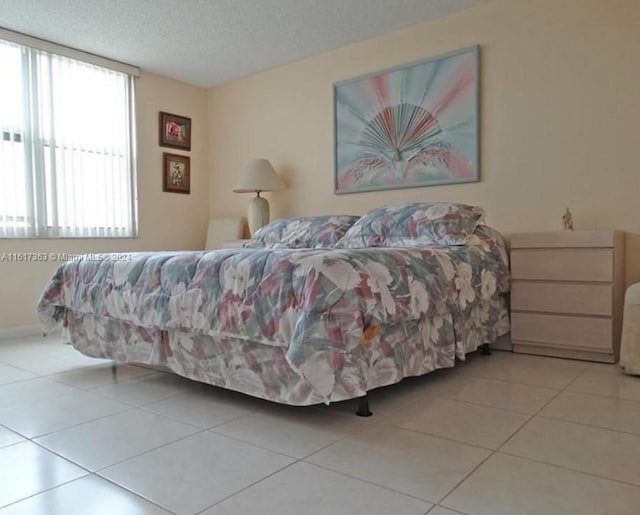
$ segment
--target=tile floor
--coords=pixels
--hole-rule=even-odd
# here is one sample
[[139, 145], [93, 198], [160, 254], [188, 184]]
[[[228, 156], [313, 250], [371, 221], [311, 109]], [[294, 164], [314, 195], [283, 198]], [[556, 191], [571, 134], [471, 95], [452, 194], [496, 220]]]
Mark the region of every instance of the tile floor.
[[375, 515], [536, 514], [640, 514], [640, 378], [624, 376], [614, 366], [497, 352], [489, 357], [474, 355], [451, 370], [440, 371], [370, 393], [373, 418], [353, 416], [355, 401], [305, 408], [279, 406], [142, 367], [120, 366], [114, 380], [109, 361], [90, 359], [57, 342], [35, 337], [0, 341], [0, 515], [91, 515], [176, 514], [231, 515], [239, 514], [318, 515], [371, 514]]

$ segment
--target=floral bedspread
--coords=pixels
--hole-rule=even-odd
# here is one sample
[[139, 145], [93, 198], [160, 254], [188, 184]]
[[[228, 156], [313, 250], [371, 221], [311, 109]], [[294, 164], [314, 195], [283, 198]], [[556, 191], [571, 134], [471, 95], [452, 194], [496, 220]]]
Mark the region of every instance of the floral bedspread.
[[68, 312], [121, 320], [142, 328], [167, 330], [185, 330], [218, 337], [227, 337], [284, 348], [289, 364], [322, 394], [324, 389], [318, 369], [337, 366], [349, 352], [369, 343], [384, 326], [471, 310], [477, 303], [494, 298], [509, 288], [507, 253], [500, 237], [487, 229], [472, 237], [468, 245], [444, 247], [324, 249], [236, 249], [196, 252], [136, 253], [129, 261], [89, 258], [64, 263], [47, 285], [38, 304], [38, 313], [46, 332], [63, 320]]

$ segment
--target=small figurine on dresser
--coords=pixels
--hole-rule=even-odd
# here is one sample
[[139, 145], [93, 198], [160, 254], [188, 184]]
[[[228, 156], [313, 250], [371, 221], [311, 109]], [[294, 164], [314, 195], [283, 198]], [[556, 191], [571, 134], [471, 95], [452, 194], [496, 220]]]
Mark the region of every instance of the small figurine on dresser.
[[562, 219], [562, 226], [564, 230], [574, 230], [573, 220], [572, 215], [568, 208], [566, 208], [566, 212], [563, 214]]

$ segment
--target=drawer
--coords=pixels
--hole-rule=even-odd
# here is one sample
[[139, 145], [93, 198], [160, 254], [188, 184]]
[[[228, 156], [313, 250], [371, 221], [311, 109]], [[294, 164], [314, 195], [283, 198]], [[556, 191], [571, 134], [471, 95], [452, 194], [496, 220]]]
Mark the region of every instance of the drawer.
[[511, 332], [513, 340], [545, 343], [566, 346], [601, 350], [611, 352], [612, 346], [612, 319], [563, 316], [513, 312], [511, 316]]
[[553, 313], [612, 316], [613, 286], [608, 284], [596, 285], [526, 282], [513, 281], [511, 295], [511, 309], [519, 311], [536, 311]]
[[521, 233], [512, 235], [510, 245], [512, 249], [519, 248], [551, 248], [594, 247], [614, 247], [621, 242], [623, 236], [622, 232], [610, 230], [588, 230], [568, 231], [563, 231], [534, 233]]
[[513, 279], [544, 280], [582, 281], [609, 282], [613, 280], [613, 249], [513, 249], [511, 253], [511, 271]]

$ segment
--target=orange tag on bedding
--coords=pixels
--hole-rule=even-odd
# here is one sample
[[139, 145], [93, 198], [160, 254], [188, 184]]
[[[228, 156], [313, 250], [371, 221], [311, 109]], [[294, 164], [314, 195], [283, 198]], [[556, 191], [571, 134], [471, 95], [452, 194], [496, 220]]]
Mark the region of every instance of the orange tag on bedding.
[[370, 344], [373, 339], [380, 333], [380, 327], [378, 326], [371, 326], [365, 330], [363, 334], [363, 337], [361, 341], [361, 345], [366, 345]]

